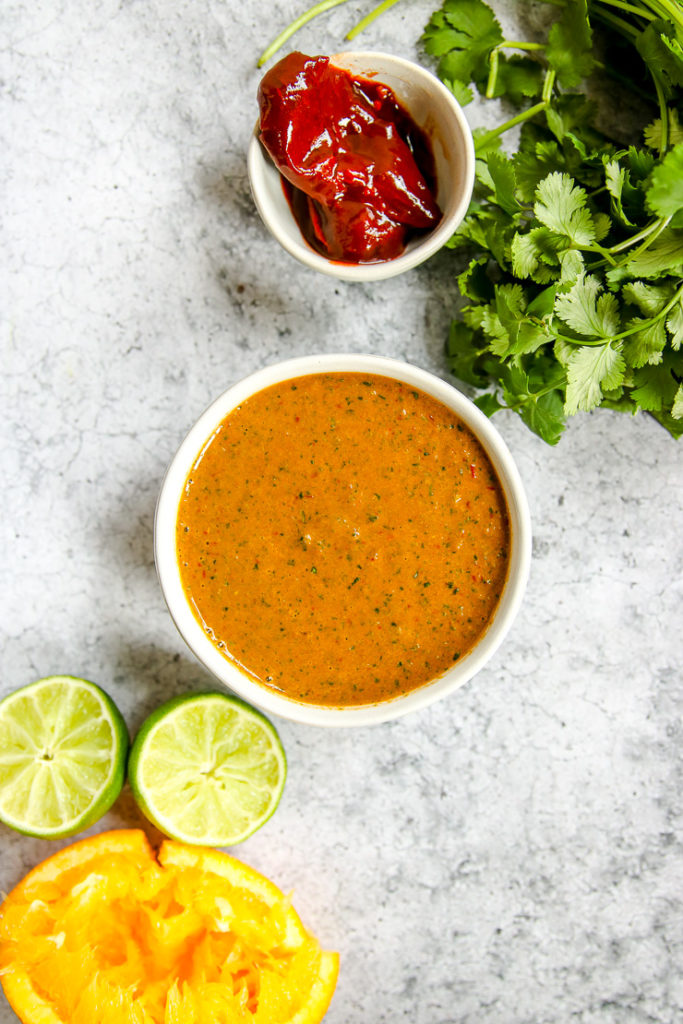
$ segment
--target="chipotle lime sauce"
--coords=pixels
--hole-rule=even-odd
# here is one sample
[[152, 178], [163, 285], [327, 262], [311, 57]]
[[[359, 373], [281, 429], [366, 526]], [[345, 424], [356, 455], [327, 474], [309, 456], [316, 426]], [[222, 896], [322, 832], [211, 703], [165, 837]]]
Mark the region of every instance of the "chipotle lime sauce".
[[349, 71], [334, 66], [326, 56], [310, 57], [296, 51], [279, 61], [264, 77], [259, 85], [260, 138], [281, 174], [292, 212], [307, 242], [330, 260], [365, 264], [397, 257], [412, 236], [432, 230], [442, 217], [435, 198], [434, 164], [428, 139], [385, 84], [353, 76]]
[[246, 400], [226, 417], [202, 450], [186, 482], [177, 517], [177, 552], [183, 586], [200, 624], [221, 652], [263, 685], [304, 703], [335, 706], [363, 705], [387, 700], [434, 680], [468, 652], [485, 631], [498, 604], [508, 570], [510, 542], [509, 517], [501, 485], [481, 444], [455, 414], [432, 396], [384, 376], [331, 372], [292, 379], [267, 388]]

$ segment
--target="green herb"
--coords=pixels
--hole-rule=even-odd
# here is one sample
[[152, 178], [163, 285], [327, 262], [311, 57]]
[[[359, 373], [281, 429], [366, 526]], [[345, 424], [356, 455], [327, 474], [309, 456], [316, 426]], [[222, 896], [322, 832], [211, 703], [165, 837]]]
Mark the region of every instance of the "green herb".
[[[481, 0], [446, 0], [424, 31], [425, 48], [438, 60], [438, 74], [463, 104], [472, 98], [472, 86], [487, 98], [499, 97], [526, 108], [492, 131], [475, 133], [477, 185], [469, 213], [448, 246], [470, 252], [470, 263], [457, 280], [466, 304], [451, 327], [447, 350], [453, 374], [479, 389], [489, 389], [475, 401], [489, 415], [504, 407], [517, 411], [528, 426], [552, 445], [560, 439], [568, 415], [602, 406], [629, 412], [644, 410], [655, 416], [676, 438], [683, 433], [683, 141], [680, 116], [683, 90], [683, 8], [672, 0], [558, 0], [561, 11], [545, 43], [506, 40], [492, 10]], [[594, 68], [653, 100], [659, 115], [644, 129], [642, 146], [621, 146], [596, 130], [594, 106], [584, 93], [573, 91]], [[593, 48], [593, 21], [606, 28], [609, 63], [598, 65]], [[512, 156], [500, 151], [500, 135], [521, 124], [518, 149]], [[633, 66], [639, 55], [650, 77], [635, 78]]]
[[[447, 246], [469, 254], [469, 264], [456, 280], [465, 304], [451, 326], [446, 348], [453, 375], [482, 391], [475, 403], [489, 415], [504, 407], [517, 411], [528, 426], [552, 445], [559, 441], [569, 415], [599, 407], [653, 414], [675, 438], [683, 433], [683, 10], [680, 0], [546, 0], [561, 9], [545, 41], [507, 40], [492, 9], [482, 0], [446, 0], [423, 31], [425, 51], [438, 61], [438, 74], [463, 106], [472, 100], [474, 88], [486, 99], [499, 98], [522, 110], [491, 131], [475, 131], [478, 182], [468, 215]], [[596, 129], [594, 103], [578, 88], [593, 71], [654, 105], [652, 119], [643, 129], [642, 144], [624, 146]], [[303, 24], [344, 0], [321, 0], [292, 23], [264, 53], [259, 63], [265, 62]], [[383, 0], [346, 35], [352, 38], [397, 1]], [[501, 135], [520, 126], [517, 150], [511, 156], [501, 151]], [[604, 62], [595, 57], [594, 26], [605, 36]]]
[[[347, 0], [320, 0], [289, 24], [269, 45], [260, 56], [257, 63], [259, 68], [275, 55], [281, 48], [296, 32], [310, 21], [334, 7], [347, 2]], [[395, 4], [399, 0], [383, 0], [347, 33], [345, 38], [350, 41], [363, 31], [378, 17]]]

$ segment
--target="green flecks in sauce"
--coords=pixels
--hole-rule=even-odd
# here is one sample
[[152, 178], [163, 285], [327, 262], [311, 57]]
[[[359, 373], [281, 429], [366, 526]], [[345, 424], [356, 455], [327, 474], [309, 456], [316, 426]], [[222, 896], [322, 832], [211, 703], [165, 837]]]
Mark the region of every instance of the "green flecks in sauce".
[[310, 704], [340, 705], [373, 703], [419, 687], [438, 676], [471, 649], [488, 625], [506, 580], [510, 539], [508, 514], [501, 486], [481, 445], [453, 413], [432, 397], [389, 378], [335, 373], [311, 375], [268, 388], [242, 403], [222, 423], [196, 460], [178, 508], [177, 549], [183, 584], [195, 614], [218, 649], [263, 684]]

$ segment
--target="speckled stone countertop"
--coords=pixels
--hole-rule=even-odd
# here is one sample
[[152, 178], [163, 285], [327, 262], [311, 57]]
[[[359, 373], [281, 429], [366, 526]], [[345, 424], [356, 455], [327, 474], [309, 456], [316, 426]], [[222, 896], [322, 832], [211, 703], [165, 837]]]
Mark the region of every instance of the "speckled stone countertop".
[[[257, 56], [272, 36], [305, 6], [296, 0], [125, 2], [118, 0], [15, 0], [5, 7], [0, 166], [3, 211], [2, 436], [2, 642], [0, 693], [57, 671], [90, 677], [114, 695], [132, 731], [164, 697], [212, 685], [176, 633], [159, 590], [152, 555], [153, 509], [165, 467], [191, 422], [224, 387], [268, 362], [305, 353], [347, 350], [404, 358], [449, 379], [442, 348], [456, 298], [454, 256], [446, 251], [405, 277], [365, 287], [320, 277], [296, 264], [267, 234], [252, 206], [244, 155], [256, 114]], [[551, 450], [509, 413], [495, 419], [518, 464], [530, 500], [535, 550], [527, 596], [515, 627], [487, 669], [445, 702], [390, 724], [357, 730], [323, 730], [277, 721], [289, 760], [289, 778], [279, 810], [264, 828], [234, 851], [294, 895], [296, 907], [326, 946], [341, 951], [342, 974], [325, 1024], [632, 1024], [683, 1021], [682, 744], [681, 610], [683, 559], [681, 448], [652, 419], [605, 412], [575, 417], [559, 446]], [[420, 31], [436, 3], [417, 0], [393, 8], [358, 43], [415, 59]], [[302, 31], [294, 43], [309, 53], [344, 49], [343, 34], [370, 5], [352, 1]], [[0, 889], [6, 890], [55, 847], [0, 828]], [[126, 788], [112, 811], [96, 827], [144, 825]], [[17, 1019], [0, 995], [0, 1024]], [[467, 111], [473, 124], [485, 116], [475, 106]]]

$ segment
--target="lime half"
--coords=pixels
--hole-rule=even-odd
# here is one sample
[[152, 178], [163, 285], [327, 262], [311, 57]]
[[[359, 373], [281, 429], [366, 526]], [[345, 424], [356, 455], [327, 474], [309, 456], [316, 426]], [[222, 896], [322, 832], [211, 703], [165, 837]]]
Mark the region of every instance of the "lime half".
[[125, 723], [111, 698], [94, 683], [68, 676], [52, 676], [37, 681], [15, 691], [0, 701], [0, 821], [19, 832], [42, 838], [59, 838], [71, 835], [95, 822], [111, 807], [123, 786], [128, 739]]
[[129, 761], [129, 779], [133, 793], [143, 813], [167, 836], [181, 842], [211, 846], [230, 846], [243, 841], [267, 821], [279, 803], [286, 776], [286, 758], [277, 732], [266, 717], [239, 699], [218, 693], [201, 693], [180, 696], [165, 703], [145, 720], [133, 744]]

